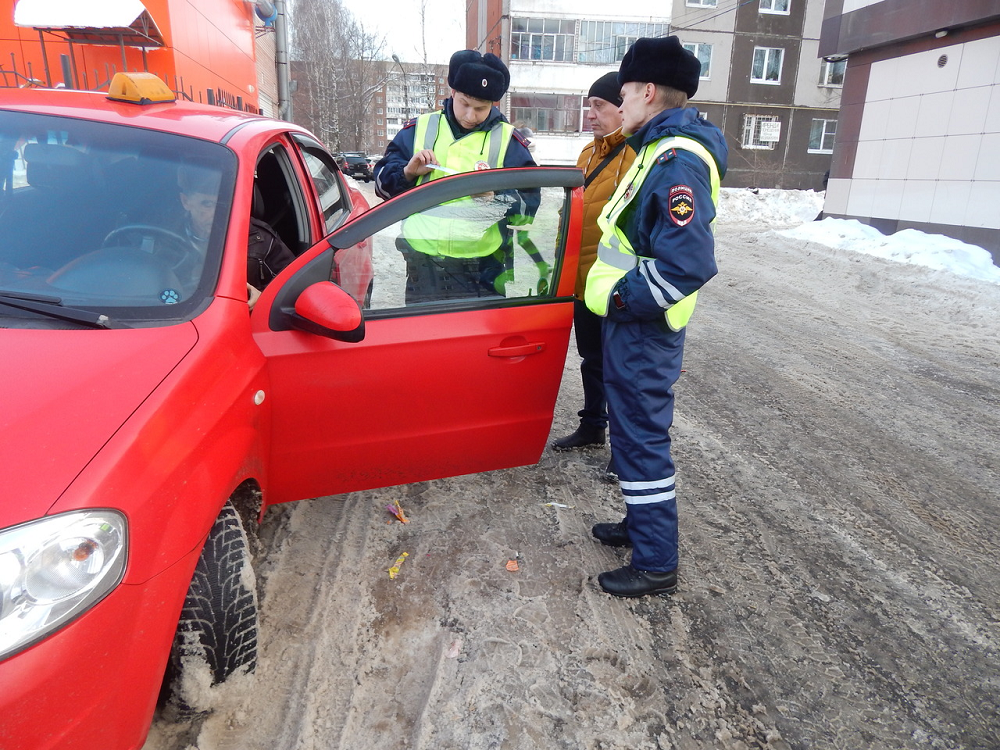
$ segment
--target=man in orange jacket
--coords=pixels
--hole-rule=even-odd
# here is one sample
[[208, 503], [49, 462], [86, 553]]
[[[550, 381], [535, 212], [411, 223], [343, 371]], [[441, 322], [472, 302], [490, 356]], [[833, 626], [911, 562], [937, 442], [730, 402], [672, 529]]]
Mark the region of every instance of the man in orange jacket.
[[[584, 392], [584, 407], [578, 413], [581, 422], [575, 432], [554, 442], [553, 449], [562, 451], [589, 446], [603, 445], [608, 421], [603, 382], [603, 353], [601, 339], [602, 318], [591, 312], [583, 301], [587, 273], [597, 257], [597, 246], [602, 234], [596, 220], [636, 156], [621, 131], [622, 117], [619, 108], [622, 102], [616, 71], [595, 80], [588, 93], [589, 110], [586, 117], [595, 138], [581, 152], [577, 164], [586, 174], [584, 197], [584, 217], [574, 304], [574, 326], [578, 352], [582, 358], [581, 369]], [[608, 472], [613, 470], [609, 463]]]

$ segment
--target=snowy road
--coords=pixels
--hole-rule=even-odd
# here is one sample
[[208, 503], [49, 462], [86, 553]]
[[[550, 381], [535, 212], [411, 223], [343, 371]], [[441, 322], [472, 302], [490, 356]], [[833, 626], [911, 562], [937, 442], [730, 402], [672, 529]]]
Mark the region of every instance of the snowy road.
[[[1000, 337], [1000, 285], [793, 240], [738, 215], [718, 227], [720, 275], [703, 291], [689, 334], [674, 431], [681, 527], [681, 582], [677, 596], [629, 602], [610, 598], [596, 588], [595, 574], [621, 564], [623, 554], [592, 541], [590, 525], [621, 517], [617, 489], [600, 478], [607, 450], [545, 455], [536, 466], [298, 503], [268, 515], [258, 573], [262, 597], [262, 642], [258, 674], [220, 689], [214, 714], [191, 728], [156, 722], [146, 750], [319, 750], [599, 748], [605, 750], [672, 748], [996, 748], [1000, 731]], [[571, 432], [582, 397], [572, 344], [552, 435]], [[383, 506], [400, 500], [411, 523], [392, 522]], [[393, 581], [385, 573], [403, 551], [410, 554]]]

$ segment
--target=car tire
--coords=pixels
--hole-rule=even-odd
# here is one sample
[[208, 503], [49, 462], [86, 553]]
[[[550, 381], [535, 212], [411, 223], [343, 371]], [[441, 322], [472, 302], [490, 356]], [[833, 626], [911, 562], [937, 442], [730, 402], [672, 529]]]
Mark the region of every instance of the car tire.
[[187, 720], [210, 711], [209, 687], [219, 684], [238, 671], [249, 674], [256, 668], [259, 621], [256, 592], [247, 535], [241, 517], [231, 502], [227, 501], [212, 527], [200, 557], [186, 597], [173, 644], [161, 696], [165, 718], [176, 721]]

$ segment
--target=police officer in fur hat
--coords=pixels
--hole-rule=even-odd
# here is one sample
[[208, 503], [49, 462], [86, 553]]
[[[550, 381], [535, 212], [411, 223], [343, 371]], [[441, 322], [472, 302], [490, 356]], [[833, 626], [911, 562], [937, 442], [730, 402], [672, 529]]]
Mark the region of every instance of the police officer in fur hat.
[[462, 50], [452, 55], [449, 65], [448, 82], [453, 96], [446, 100], [442, 111], [422, 115], [407, 122], [389, 145], [383, 157], [374, 168], [376, 194], [386, 200], [427, 180], [441, 177], [448, 173], [433, 170], [435, 165], [459, 171], [471, 171], [476, 168], [484, 168], [481, 154], [488, 154], [493, 139], [500, 139], [503, 156], [497, 164], [487, 164], [490, 168], [531, 166], [535, 164], [524, 140], [514, 129], [495, 105], [506, 93], [510, 80], [509, 71], [501, 59], [490, 53], [484, 55], [474, 50]]
[[602, 590], [623, 597], [670, 594], [677, 588], [678, 534], [674, 465], [670, 453], [670, 431], [673, 415], [673, 386], [680, 374], [686, 327], [694, 308], [698, 290], [717, 273], [713, 234], [720, 181], [726, 170], [728, 151], [722, 132], [687, 102], [697, 92], [701, 65], [676, 37], [638, 39], [624, 55], [617, 78], [622, 98], [623, 129], [637, 155], [598, 219], [602, 233], [595, 262], [586, 278], [585, 301], [589, 309], [603, 318], [604, 377], [612, 450], [627, 513], [621, 522], [595, 524], [591, 533], [605, 545], [633, 548], [629, 565], [598, 575]]
[[[525, 141], [494, 104], [507, 92], [511, 76], [505, 64], [496, 55], [466, 49], [452, 55], [447, 79], [453, 95], [445, 101], [443, 110], [427, 113], [407, 122], [389, 145], [384, 156], [373, 169], [377, 195], [387, 200], [417, 185], [453, 174], [502, 167], [536, 166]], [[454, 299], [503, 295], [512, 267], [513, 227], [529, 224], [541, 198], [539, 192], [521, 191], [516, 202], [520, 213], [507, 215], [474, 242], [445, 239], [464, 234], [454, 226], [442, 226], [449, 221], [453, 224], [462, 220], [416, 214], [405, 220], [396, 244], [407, 264], [406, 304]], [[539, 285], [550, 269], [528, 240], [521, 244], [539, 269]], [[471, 215], [478, 211], [471, 198], [465, 201]]]

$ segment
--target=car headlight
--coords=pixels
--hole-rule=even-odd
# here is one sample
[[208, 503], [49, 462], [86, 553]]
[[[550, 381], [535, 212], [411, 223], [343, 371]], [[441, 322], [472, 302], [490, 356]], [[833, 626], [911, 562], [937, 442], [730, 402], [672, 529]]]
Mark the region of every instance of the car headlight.
[[123, 514], [110, 510], [89, 510], [72, 512], [44, 518], [0, 531], [0, 659], [6, 658], [43, 638], [80, 615], [99, 601], [121, 581], [127, 557], [127, 523]]

